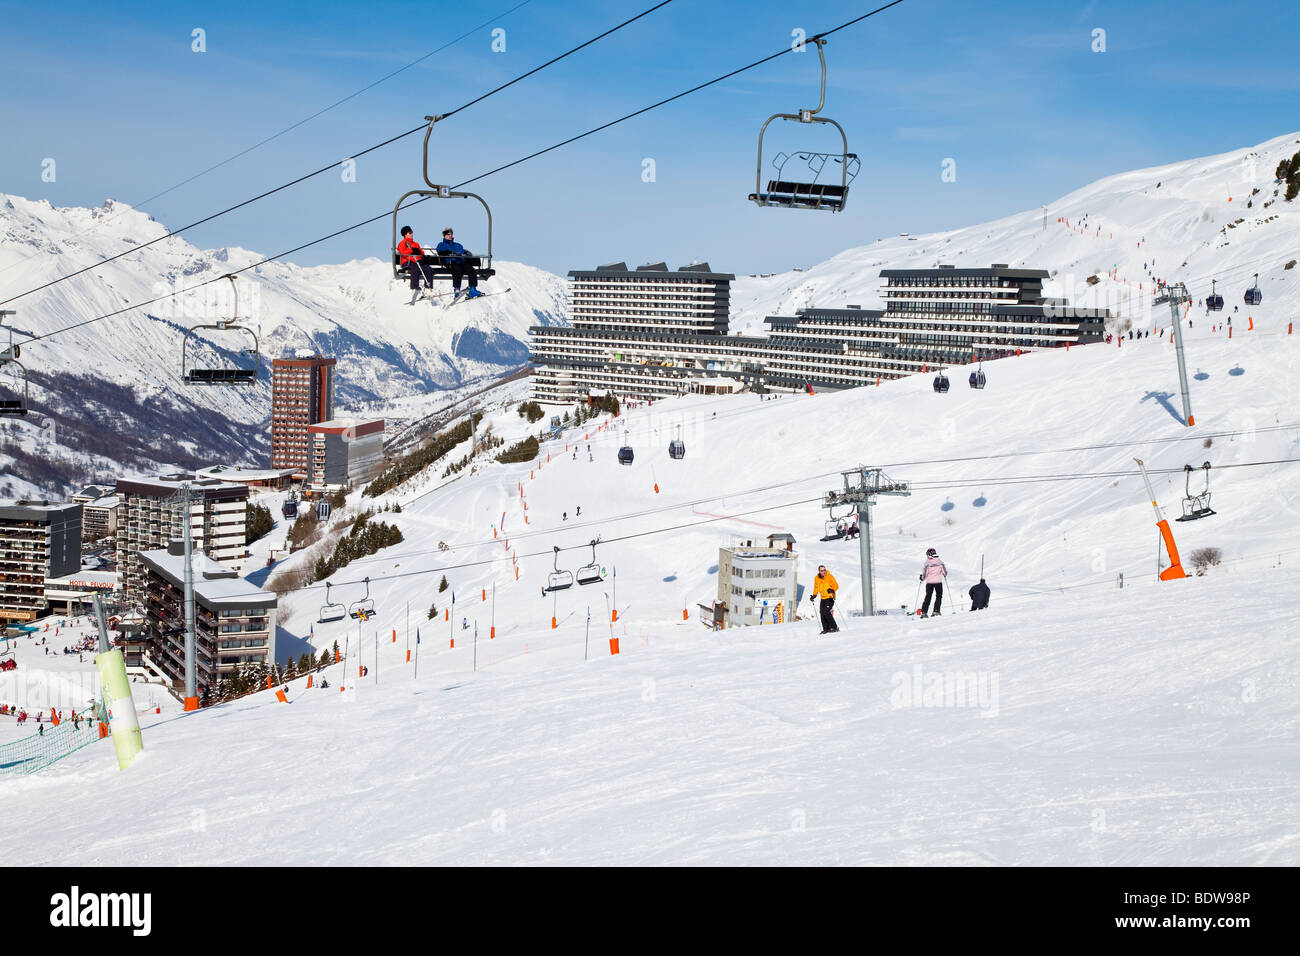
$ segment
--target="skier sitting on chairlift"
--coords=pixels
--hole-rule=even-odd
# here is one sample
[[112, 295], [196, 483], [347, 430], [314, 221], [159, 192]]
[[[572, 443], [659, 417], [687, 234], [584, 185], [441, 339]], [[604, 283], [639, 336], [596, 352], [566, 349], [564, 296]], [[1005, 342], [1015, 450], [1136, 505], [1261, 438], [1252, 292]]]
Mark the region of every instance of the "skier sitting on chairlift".
[[452, 227], [448, 226], [442, 231], [443, 238], [436, 248], [436, 252], [443, 257], [452, 274], [453, 292], [459, 296], [462, 277], [469, 278], [469, 290], [466, 294], [466, 298], [474, 298], [483, 294], [477, 290], [478, 277], [473, 265], [468, 262], [469, 253], [463, 246], [455, 241]]
[[401, 228], [402, 239], [398, 245], [401, 265], [410, 276], [410, 285], [412, 292], [411, 305], [418, 300], [420, 293], [420, 279], [422, 275], [427, 286], [431, 287], [433, 282], [433, 272], [432, 259], [415, 239], [411, 227], [407, 225]]

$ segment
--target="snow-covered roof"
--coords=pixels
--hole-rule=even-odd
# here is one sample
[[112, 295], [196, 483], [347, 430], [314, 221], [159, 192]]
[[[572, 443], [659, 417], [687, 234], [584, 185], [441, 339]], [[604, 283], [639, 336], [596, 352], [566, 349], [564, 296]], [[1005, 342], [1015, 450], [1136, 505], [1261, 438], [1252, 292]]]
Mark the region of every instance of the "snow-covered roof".
[[[261, 590], [240, 577], [237, 572], [201, 553], [196, 552], [192, 555], [193, 579], [195, 596], [206, 603], [249, 604], [275, 606], [278, 599], [273, 592]], [[148, 566], [176, 586], [183, 586], [185, 570], [184, 554], [171, 554], [167, 548], [139, 552], [139, 557]]]

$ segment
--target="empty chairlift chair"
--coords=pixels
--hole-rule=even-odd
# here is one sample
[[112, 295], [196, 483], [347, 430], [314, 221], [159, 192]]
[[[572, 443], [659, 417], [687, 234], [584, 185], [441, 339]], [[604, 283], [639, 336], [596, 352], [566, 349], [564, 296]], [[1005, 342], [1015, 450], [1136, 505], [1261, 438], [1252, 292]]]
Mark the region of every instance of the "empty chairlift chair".
[[1224, 307], [1224, 300], [1222, 296], [1217, 294], [1217, 281], [1212, 279], [1212, 294], [1206, 298], [1206, 306], [1209, 311], [1222, 311]]
[[327, 595], [326, 596], [326, 603], [320, 608], [319, 622], [324, 623], [341, 620], [347, 615], [347, 611], [343, 604], [336, 603], [332, 603], [330, 599], [330, 592], [331, 584], [326, 582]]
[[948, 378], [942, 370], [936, 376], [933, 381], [933, 390], [937, 393], [945, 393], [949, 391], [950, 383]]
[[[787, 208], [824, 210], [838, 213], [846, 204], [849, 184], [855, 177], [860, 167], [859, 157], [848, 151], [847, 138], [842, 127], [833, 119], [817, 116], [824, 104], [826, 69], [823, 47], [826, 41], [819, 36], [808, 40], [817, 45], [821, 70], [821, 93], [818, 106], [812, 109], [801, 109], [795, 114], [774, 114], [763, 125], [759, 137], [755, 190], [748, 198], [760, 206], [775, 206]], [[762, 184], [763, 162], [763, 139], [768, 126], [776, 118], [807, 124], [819, 123], [833, 125], [841, 134], [842, 152], [797, 152], [792, 154], [778, 153], [773, 162], [777, 177], [769, 181], [765, 192]], [[798, 177], [786, 174], [786, 168], [794, 158], [806, 165], [808, 172]], [[830, 179], [826, 182], [818, 182], [821, 173], [829, 167]], [[840, 177], [838, 182], [833, 181], [836, 171]]]
[[624, 443], [618, 452], [618, 462], [622, 465], [632, 465], [634, 458], [634, 453], [628, 439], [628, 435], [625, 428], [624, 437]]
[[1207, 460], [1201, 467], [1203, 474], [1203, 488], [1199, 493], [1193, 494], [1190, 489], [1190, 478], [1193, 471], [1198, 470], [1189, 465], [1184, 465], [1185, 475], [1185, 497], [1183, 503], [1183, 515], [1175, 520], [1182, 522], [1194, 520], [1216, 514], [1210, 507], [1210, 497], [1209, 478], [1210, 464]]
[[983, 389], [986, 384], [986, 378], [981, 366], [976, 370], [971, 372], [969, 379], [969, 386], [974, 389]]
[[1252, 287], [1247, 289], [1244, 296], [1244, 300], [1245, 304], [1253, 306], [1258, 305], [1262, 303], [1262, 293], [1258, 286], [1258, 274], [1256, 273], [1254, 277], [1254, 283]]
[[596, 546], [598, 539], [591, 541], [592, 555], [592, 560], [590, 564], [579, 567], [575, 574], [578, 585], [588, 585], [600, 582], [604, 576], [596, 557]]
[[553, 571], [548, 574], [548, 583], [543, 593], [548, 593], [569, 588], [574, 584], [574, 576], [572, 572], [558, 568], [558, 555], [560, 550], [559, 546], [553, 546], [554, 558]]
[[290, 520], [297, 518], [298, 502], [295, 497], [290, 496], [283, 504], [282, 512], [285, 519]]
[[[186, 331], [182, 345], [182, 379], [186, 385], [255, 385], [258, 377], [260, 355], [257, 335], [249, 328], [239, 325], [238, 299], [235, 275], [223, 276], [231, 281], [233, 292], [233, 310], [231, 319], [220, 319], [212, 323], [201, 323]], [[240, 333], [240, 339], [251, 339], [252, 347], [224, 349], [232, 358], [232, 364], [218, 367], [195, 365], [195, 349], [192, 340], [196, 333], [203, 329]], [[240, 355], [251, 356], [251, 362], [242, 365], [235, 357]]]
[[[29, 408], [29, 389], [28, 376], [24, 367], [18, 360], [22, 348], [12, 342], [12, 332], [10, 332], [8, 345], [0, 354], [0, 416], [12, 417], [27, 415]], [[12, 312], [0, 311], [0, 321]]]
[[329, 501], [325, 500], [320, 500], [316, 506], [316, 516], [318, 521], [323, 521], [329, 519], [331, 512], [331, 505]]
[[365, 584], [366, 590], [365, 596], [349, 606], [348, 613], [351, 618], [357, 620], [368, 620], [374, 613], [374, 602], [369, 593], [369, 577], [363, 579]]

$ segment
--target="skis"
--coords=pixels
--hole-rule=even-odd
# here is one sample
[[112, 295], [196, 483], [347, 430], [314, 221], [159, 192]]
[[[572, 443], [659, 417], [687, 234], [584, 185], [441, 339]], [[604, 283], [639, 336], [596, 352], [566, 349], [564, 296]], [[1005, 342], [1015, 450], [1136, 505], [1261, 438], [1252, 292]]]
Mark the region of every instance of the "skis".
[[[459, 293], [445, 293], [442, 295], [452, 294], [453, 298], [450, 302], [443, 306], [444, 310], [448, 309], [454, 305], [470, 299], [467, 292], [463, 291]], [[480, 295], [473, 297], [475, 300], [508, 292], [512, 289], [508, 288], [492, 292], [480, 293]]]

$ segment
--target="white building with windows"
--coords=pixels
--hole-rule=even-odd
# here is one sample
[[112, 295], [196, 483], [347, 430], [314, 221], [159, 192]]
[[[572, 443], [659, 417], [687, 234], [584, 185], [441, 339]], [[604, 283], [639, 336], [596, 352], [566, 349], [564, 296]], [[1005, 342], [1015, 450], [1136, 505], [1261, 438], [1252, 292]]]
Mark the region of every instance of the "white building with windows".
[[783, 535], [770, 537], [768, 546], [755, 546], [751, 540], [719, 551], [717, 601], [724, 606], [723, 627], [753, 626], [793, 621], [797, 605], [797, 569], [798, 555], [793, 550], [793, 537]]

